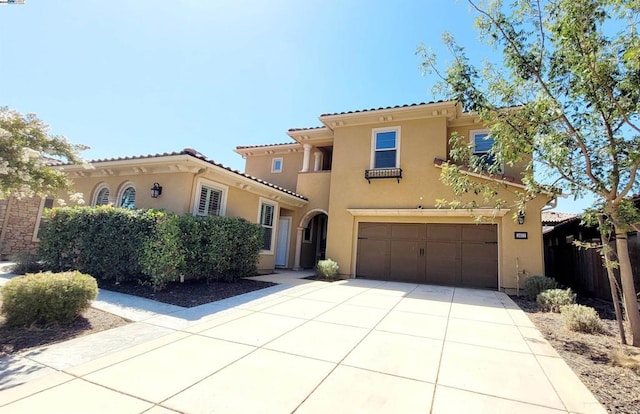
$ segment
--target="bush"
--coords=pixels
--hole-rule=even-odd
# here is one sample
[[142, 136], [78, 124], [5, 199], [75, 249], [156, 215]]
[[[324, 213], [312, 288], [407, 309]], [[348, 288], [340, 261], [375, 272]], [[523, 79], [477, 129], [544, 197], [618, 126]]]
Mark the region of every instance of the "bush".
[[537, 303], [541, 311], [559, 313], [562, 306], [573, 304], [575, 301], [576, 295], [569, 288], [565, 290], [561, 289], [549, 289], [542, 292], [537, 296]]
[[598, 333], [603, 332], [603, 329], [601, 321], [595, 309], [586, 306], [575, 304], [570, 305], [561, 306], [561, 312], [566, 326], [569, 330], [586, 333]]
[[6, 319], [6, 324], [10, 326], [29, 326], [35, 324], [49, 324], [53, 322], [69, 322], [76, 318], [81, 312], [90, 306], [90, 301], [96, 298], [98, 290], [94, 277], [75, 271], [70, 272], [58, 273], [49, 272], [34, 274], [29, 274], [12, 279], [1, 288], [3, 300], [1, 311]]
[[158, 291], [168, 283], [182, 278], [189, 280], [199, 279], [229, 281], [256, 274], [263, 233], [261, 226], [236, 217], [207, 217], [173, 214], [155, 210], [130, 210], [103, 206], [95, 207], [57, 208], [50, 211], [51, 218], [45, 223], [41, 237], [40, 252], [47, 270], [60, 271], [75, 269], [102, 279], [109, 279], [117, 281], [136, 280], [150, 284]]
[[553, 278], [542, 276], [531, 276], [524, 282], [523, 289], [526, 296], [528, 300], [534, 301], [540, 293], [546, 290], [556, 288], [557, 284]]
[[179, 280], [184, 263], [185, 258], [184, 251], [181, 246], [181, 236], [180, 229], [178, 225], [178, 216], [171, 214], [158, 214], [156, 221], [156, 226], [152, 235], [144, 241], [142, 251], [140, 255], [140, 266], [143, 273], [149, 277], [150, 283], [154, 290], [163, 290], [168, 283]]
[[180, 268], [180, 273], [187, 279], [200, 279], [205, 278], [209, 281], [233, 281], [239, 278], [256, 275], [259, 253], [263, 243], [263, 231], [261, 226], [237, 217], [220, 217], [216, 216], [208, 217], [185, 215], [178, 217], [177, 223], [181, 240], [180, 244], [185, 258]]
[[326, 279], [335, 279], [337, 276], [339, 267], [337, 263], [331, 259], [322, 260], [318, 261], [316, 268], [318, 274]]
[[12, 269], [12, 273], [19, 274], [34, 273], [39, 272], [43, 269], [42, 265], [38, 260], [38, 256], [32, 253], [28, 252], [22, 252], [24, 253], [19, 253], [13, 256], [12, 259], [16, 264]]
[[40, 239], [40, 254], [47, 270], [58, 272], [75, 269], [102, 279], [112, 279], [116, 281], [135, 280], [140, 277], [139, 255], [143, 250], [144, 242], [155, 234], [155, 220], [162, 212], [151, 210], [131, 210], [104, 206], [94, 207], [55, 208], [49, 211], [50, 216], [44, 224]]

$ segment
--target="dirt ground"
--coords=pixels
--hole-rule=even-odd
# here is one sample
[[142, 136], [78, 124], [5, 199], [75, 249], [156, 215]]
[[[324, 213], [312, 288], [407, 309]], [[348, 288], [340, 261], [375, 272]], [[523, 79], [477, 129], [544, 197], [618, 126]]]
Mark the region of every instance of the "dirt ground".
[[[523, 298], [511, 297], [524, 310], [535, 325], [601, 403], [610, 413], [631, 414], [640, 414], [640, 370], [635, 371], [628, 368], [612, 365], [612, 353], [619, 350], [629, 355], [640, 355], [640, 349], [629, 346], [622, 346], [612, 304], [604, 301], [593, 299], [578, 299], [578, 303], [595, 308], [602, 319], [605, 330], [605, 334], [586, 334], [569, 331], [564, 325], [561, 315], [554, 313], [538, 312], [536, 302], [530, 302]], [[629, 329], [627, 325], [627, 337], [629, 337]]]

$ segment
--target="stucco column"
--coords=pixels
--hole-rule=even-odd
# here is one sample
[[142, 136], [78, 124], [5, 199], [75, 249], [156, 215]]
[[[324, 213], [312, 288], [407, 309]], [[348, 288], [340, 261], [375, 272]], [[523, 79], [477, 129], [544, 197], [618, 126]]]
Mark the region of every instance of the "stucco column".
[[305, 144], [303, 145], [304, 153], [303, 164], [301, 172], [307, 172], [309, 171], [310, 159], [311, 150], [312, 146], [309, 144]]
[[298, 227], [297, 230], [295, 253], [294, 265], [293, 270], [297, 271], [301, 270], [300, 264], [301, 250], [302, 241], [303, 237], [303, 233], [305, 229], [301, 227]]
[[320, 152], [315, 152], [314, 155], [314, 172], [317, 172], [321, 170], [321, 157], [322, 153]]

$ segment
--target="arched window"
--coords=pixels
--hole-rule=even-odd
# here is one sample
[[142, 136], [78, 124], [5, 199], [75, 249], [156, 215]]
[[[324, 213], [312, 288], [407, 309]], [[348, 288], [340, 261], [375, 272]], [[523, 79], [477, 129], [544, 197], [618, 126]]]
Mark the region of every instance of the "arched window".
[[131, 185], [124, 186], [120, 196], [120, 200], [119, 205], [120, 207], [130, 209], [134, 209], [135, 207], [136, 189]]
[[109, 196], [110, 192], [108, 187], [104, 185], [101, 185], [96, 191], [94, 200], [93, 205], [96, 206], [101, 205], [105, 205], [109, 204]]

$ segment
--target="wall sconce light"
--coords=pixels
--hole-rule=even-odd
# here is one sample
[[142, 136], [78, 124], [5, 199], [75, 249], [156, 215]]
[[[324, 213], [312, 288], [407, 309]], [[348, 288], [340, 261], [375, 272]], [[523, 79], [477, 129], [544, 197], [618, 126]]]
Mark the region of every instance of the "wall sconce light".
[[162, 186], [159, 185], [159, 183], [155, 182], [150, 190], [151, 192], [151, 197], [154, 198], [158, 198], [162, 193]]
[[525, 220], [525, 213], [522, 211], [521, 210], [518, 214], [517, 219], [518, 224], [520, 225], [524, 224]]

